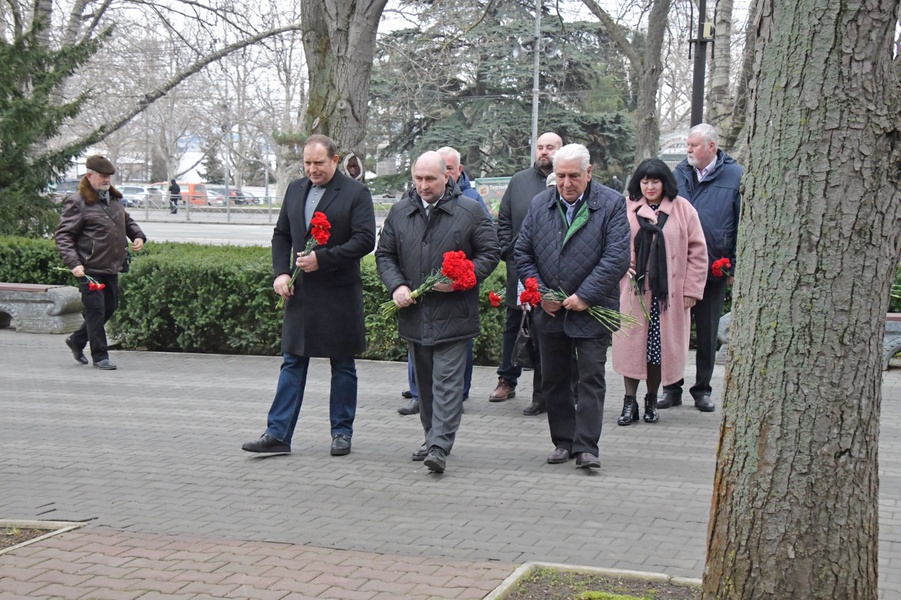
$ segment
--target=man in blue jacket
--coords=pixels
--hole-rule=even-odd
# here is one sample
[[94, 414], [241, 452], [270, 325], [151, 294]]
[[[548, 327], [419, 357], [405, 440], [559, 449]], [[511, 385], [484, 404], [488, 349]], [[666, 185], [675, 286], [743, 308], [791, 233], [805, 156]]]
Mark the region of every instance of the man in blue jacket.
[[[743, 168], [718, 147], [718, 133], [712, 125], [700, 124], [689, 130], [687, 156], [676, 168], [674, 172], [680, 195], [686, 198], [697, 210], [706, 239], [709, 264], [704, 296], [691, 310], [697, 333], [696, 382], [690, 389], [696, 408], [703, 412], [713, 412], [716, 408], [711, 399], [711, 380], [714, 368], [719, 324], [727, 288], [732, 282], [736, 259], [736, 246], [741, 197], [740, 188]], [[665, 386], [663, 396], [658, 402], [658, 409], [682, 405], [682, 381], [675, 384]], [[731, 267], [718, 276], [713, 274], [712, 263], [723, 258], [730, 259]]]
[[[591, 305], [619, 310], [619, 283], [630, 266], [630, 231], [623, 194], [591, 181], [590, 152], [581, 144], [570, 144], [558, 149], [553, 161], [557, 187], [541, 193], [533, 199], [514, 247], [514, 255], [520, 280], [536, 278], [540, 289], [559, 290], [568, 296], [561, 302], [543, 299], [533, 319], [538, 334], [542, 376], [542, 395], [545, 399], [551, 436], [555, 449], [547, 458], [548, 464], [564, 463], [574, 457], [579, 468], [600, 468], [599, 449], [605, 394], [605, 360], [612, 333], [586, 311]], [[574, 404], [571, 363], [574, 349], [577, 357], [578, 405]]]

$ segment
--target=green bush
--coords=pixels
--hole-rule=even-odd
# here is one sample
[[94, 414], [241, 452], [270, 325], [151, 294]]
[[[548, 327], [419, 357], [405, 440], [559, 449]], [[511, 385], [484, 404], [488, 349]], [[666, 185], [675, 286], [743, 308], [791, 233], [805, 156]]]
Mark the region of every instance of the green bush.
[[[133, 256], [130, 272], [120, 275], [120, 306], [109, 325], [109, 334], [126, 348], [164, 351], [233, 354], [279, 354], [282, 314], [276, 307], [277, 298], [272, 289], [271, 255], [269, 248], [150, 242]], [[63, 269], [53, 240], [0, 237], [0, 281], [74, 285], [74, 278]], [[367, 349], [362, 358], [377, 360], [405, 360], [407, 344], [398, 337], [396, 318], [383, 318], [378, 305], [391, 299], [377, 274], [374, 258], [371, 254], [362, 263], [363, 288], [367, 335]], [[505, 311], [491, 306], [487, 299], [488, 290], [504, 290], [505, 271], [502, 263], [482, 285], [481, 304], [482, 335], [475, 342], [475, 363], [495, 366], [500, 360]]]

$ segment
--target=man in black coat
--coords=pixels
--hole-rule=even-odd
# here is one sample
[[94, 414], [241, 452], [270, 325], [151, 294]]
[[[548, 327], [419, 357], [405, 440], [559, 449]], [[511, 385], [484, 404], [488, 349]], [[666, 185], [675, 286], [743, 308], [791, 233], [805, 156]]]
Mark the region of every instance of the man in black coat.
[[430, 472], [443, 473], [446, 467], [446, 459], [452, 448], [463, 410], [463, 388], [467, 344], [480, 333], [478, 285], [470, 289], [454, 291], [449, 283], [438, 284], [434, 290], [414, 299], [411, 294], [435, 269], [440, 269], [446, 252], [461, 251], [473, 262], [477, 282], [481, 282], [492, 273], [499, 262], [499, 248], [494, 228], [486, 211], [475, 201], [462, 195], [456, 183], [449, 179], [444, 160], [438, 152], [425, 152], [414, 164], [412, 171], [415, 187], [391, 208], [382, 229], [376, 256], [379, 274], [398, 308], [399, 335], [408, 341], [420, 400], [420, 418], [425, 434], [425, 443], [412, 454], [412, 461], [424, 461]]
[[[557, 151], [554, 158], [554, 171], [558, 188], [547, 190], [534, 198], [516, 241], [514, 253], [520, 279], [536, 278], [540, 289], [559, 290], [568, 296], [561, 302], [543, 299], [534, 319], [539, 341], [542, 375], [542, 395], [546, 399], [549, 427], [555, 450], [547, 458], [547, 463], [556, 464], [575, 458], [577, 467], [600, 468], [599, 448], [606, 388], [604, 366], [611, 333], [586, 311], [593, 306], [619, 310], [619, 283], [630, 266], [630, 232], [623, 195], [592, 181], [589, 151], [582, 145], [570, 144]], [[571, 365], [574, 348], [577, 356], [578, 406], [574, 406]]]
[[[546, 179], [552, 173], [554, 153], [564, 144], [562, 138], [554, 132], [546, 132], [537, 138], [534, 165], [518, 172], [512, 176], [501, 202], [498, 215], [498, 238], [501, 250], [501, 257], [506, 263], [507, 278], [505, 295], [506, 319], [502, 342], [502, 360], [497, 370], [498, 384], [489, 396], [489, 402], [499, 402], [515, 397], [515, 390], [523, 368], [513, 364], [513, 347], [522, 322], [523, 309], [519, 302], [518, 285], [519, 280], [513, 255], [516, 240], [533, 198], [546, 189]], [[546, 412], [545, 403], [541, 395], [541, 383], [540, 357], [534, 362], [532, 402], [522, 412], [527, 416], [534, 416]]]
[[[306, 141], [302, 150], [306, 177], [293, 181], [288, 187], [272, 239], [274, 291], [286, 301], [282, 335], [283, 360], [275, 397], [269, 412], [267, 429], [260, 439], [243, 444], [243, 449], [252, 452], [279, 453], [289, 452], [293, 433], [301, 408], [310, 357], [328, 357], [331, 365], [330, 415], [332, 440], [331, 455], [350, 454], [357, 399], [357, 379], [354, 356], [366, 350], [360, 261], [373, 249], [375, 241], [375, 221], [371, 195], [368, 188], [338, 171], [337, 145], [324, 135], [312, 135]], [[311, 235], [310, 222], [316, 212], [324, 212], [330, 225], [330, 236], [325, 246], [318, 246], [306, 256], [303, 251]], [[292, 266], [300, 270], [294, 284], [290, 286]]]

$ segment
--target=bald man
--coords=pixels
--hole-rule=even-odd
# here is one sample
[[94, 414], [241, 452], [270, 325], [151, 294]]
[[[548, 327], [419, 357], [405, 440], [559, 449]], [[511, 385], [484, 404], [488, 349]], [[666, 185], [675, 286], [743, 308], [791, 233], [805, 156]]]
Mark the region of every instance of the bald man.
[[[522, 373], [521, 367], [512, 363], [513, 347], [522, 321], [523, 307], [519, 305], [518, 275], [513, 256], [514, 244], [533, 198], [546, 189], [546, 179], [552, 174], [554, 154], [563, 146], [563, 139], [554, 132], [546, 132], [538, 138], [535, 151], [535, 161], [532, 166], [513, 175], [501, 201], [498, 217], [498, 237], [501, 250], [501, 257], [506, 263], [507, 274], [506, 305], [506, 322], [503, 335], [502, 360], [497, 370], [499, 384], [489, 396], [490, 402], [499, 402], [515, 397], [518, 380]], [[536, 352], [533, 361], [533, 384], [532, 401], [522, 412], [527, 416], [534, 416], [546, 412], [546, 405], [541, 393], [541, 375], [540, 362]]]
[[449, 284], [439, 284], [434, 290], [414, 299], [410, 295], [431, 272], [441, 268], [444, 252], [461, 251], [474, 263], [476, 279], [480, 282], [490, 275], [499, 262], [500, 249], [491, 219], [477, 202], [462, 195], [457, 185], [449, 179], [444, 159], [438, 152], [427, 152], [418, 158], [411, 169], [415, 186], [393, 205], [385, 221], [376, 252], [377, 267], [381, 278], [398, 308], [398, 327], [400, 336], [407, 340], [419, 391], [420, 415], [426, 441], [412, 454], [412, 461], [422, 461], [432, 473], [444, 473], [463, 411], [463, 387], [467, 344], [480, 333], [478, 285], [468, 290], [453, 291]]

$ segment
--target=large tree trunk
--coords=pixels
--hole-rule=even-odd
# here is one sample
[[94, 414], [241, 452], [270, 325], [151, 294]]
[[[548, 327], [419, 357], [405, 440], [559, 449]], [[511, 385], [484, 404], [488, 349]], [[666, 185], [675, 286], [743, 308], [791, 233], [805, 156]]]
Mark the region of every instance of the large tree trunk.
[[610, 15], [593, 0], [583, 0], [583, 4], [599, 19], [610, 37], [627, 59], [633, 72], [633, 77], [638, 77], [638, 84], [636, 108], [636, 145], [635, 160], [636, 164], [648, 157], [657, 157], [659, 149], [659, 115], [657, 109], [657, 98], [662, 67], [661, 55], [671, 2], [671, 0], [654, 0], [648, 22], [646, 49], [644, 55], [639, 55]]
[[[707, 95], [707, 116], [703, 121], [717, 127], [720, 132], [729, 127], [727, 121], [732, 111], [733, 98], [730, 89], [731, 52], [733, 0], [718, 0], [716, 4], [714, 45], [709, 76], [710, 85]], [[725, 150], [732, 150], [727, 146]]]
[[754, 600], [760, 598], [877, 599], [878, 496], [877, 450], [881, 393], [881, 352], [889, 289], [901, 251], [901, 149], [898, 71], [891, 59], [898, 0], [790, 3], [761, 0], [749, 121], [749, 169], [745, 179], [744, 204], [722, 427], [709, 529], [703, 598]]
[[303, 40], [308, 69], [310, 85], [305, 127], [308, 132], [325, 134], [334, 139], [342, 153], [351, 151], [361, 158], [366, 157], [363, 145], [368, 111], [370, 77], [375, 47], [377, 27], [387, 0], [301, 0], [304, 35]]

